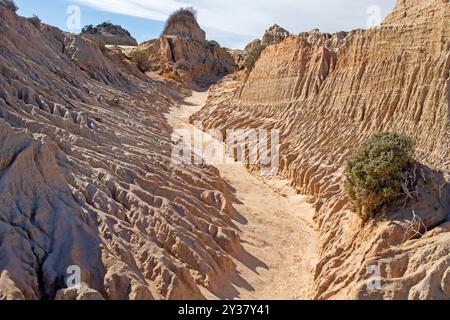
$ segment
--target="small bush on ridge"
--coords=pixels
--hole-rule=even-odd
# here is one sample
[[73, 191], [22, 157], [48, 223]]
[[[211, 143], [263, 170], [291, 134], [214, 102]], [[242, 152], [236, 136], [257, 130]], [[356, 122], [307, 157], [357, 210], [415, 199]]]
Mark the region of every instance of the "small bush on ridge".
[[411, 138], [403, 134], [393, 133], [380, 133], [375, 135], [368, 141], [361, 145], [353, 154], [347, 164], [346, 173], [346, 191], [352, 201], [354, 208], [365, 223], [379, 213], [383, 213], [395, 202], [405, 197], [405, 182], [412, 171], [414, 161], [413, 156], [413, 146]]
[[136, 64], [140, 71], [145, 72], [149, 71], [151, 67], [150, 60], [150, 56], [147, 50], [144, 49], [140, 50], [132, 51], [131, 56], [132, 61]]
[[40, 29], [41, 27], [42, 22], [40, 18], [36, 15], [32, 15], [34, 16], [27, 18], [29, 22], [33, 24], [37, 29]]
[[17, 6], [13, 0], [0, 0], [0, 6], [2, 6], [15, 12], [19, 11]]

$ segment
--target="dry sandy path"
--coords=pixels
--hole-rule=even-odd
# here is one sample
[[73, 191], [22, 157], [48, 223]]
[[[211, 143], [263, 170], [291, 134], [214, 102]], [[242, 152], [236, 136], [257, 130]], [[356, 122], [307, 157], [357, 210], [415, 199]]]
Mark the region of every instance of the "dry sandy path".
[[[304, 196], [299, 195], [283, 181], [279, 179], [264, 180], [251, 174], [241, 162], [235, 164], [213, 165], [220, 170], [221, 175], [235, 190], [235, 195], [241, 204], [234, 204], [236, 208], [246, 221], [236, 222], [241, 232], [242, 245], [247, 253], [238, 255], [234, 261], [237, 266], [237, 274], [231, 284], [223, 285], [223, 291], [215, 295], [204, 289], [204, 295], [211, 299], [306, 299], [313, 268], [317, 260], [318, 240], [312, 219], [315, 210], [305, 200]], [[189, 116], [201, 109], [206, 100], [207, 93], [193, 92], [192, 96], [186, 99], [186, 104], [172, 109], [168, 117], [168, 122], [174, 129], [187, 128], [194, 130], [199, 130], [189, 124]]]

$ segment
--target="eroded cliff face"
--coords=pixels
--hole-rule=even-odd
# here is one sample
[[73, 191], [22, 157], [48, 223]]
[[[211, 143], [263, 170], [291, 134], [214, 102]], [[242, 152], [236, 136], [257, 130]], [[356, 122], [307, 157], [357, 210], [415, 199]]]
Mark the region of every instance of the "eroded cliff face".
[[265, 31], [265, 32], [262, 39], [261, 44], [266, 46], [279, 43], [283, 41], [285, 39], [291, 35], [288, 31], [276, 24], [275, 24]]
[[239, 100], [245, 103], [280, 103], [302, 98], [306, 99], [310, 96], [317, 95], [323, 82], [334, 68], [337, 60], [337, 55], [326, 48], [314, 46], [308, 43], [304, 38], [298, 37], [290, 37], [281, 44], [269, 46], [261, 54], [260, 61], [255, 68], [250, 74], [248, 80], [243, 85], [241, 90], [238, 94]]
[[199, 87], [206, 87], [226, 75], [234, 71], [237, 67], [232, 56], [224, 49], [212, 43], [206, 41], [202, 42], [193, 41], [189, 39], [175, 36], [164, 36], [160, 38], [143, 44], [143, 47], [150, 53], [152, 69], [158, 71], [161, 75], [170, 77], [175, 80], [178, 80], [186, 86], [195, 89]]
[[150, 53], [150, 57], [152, 69], [160, 72], [160, 74], [182, 82], [185, 86], [196, 89], [200, 87], [206, 87], [218, 80], [222, 77], [236, 70], [237, 66], [233, 58], [230, 53], [215, 42], [206, 40], [206, 34], [199, 26], [194, 15], [190, 12], [182, 10], [169, 18], [167, 25], [163, 34], [159, 39], [149, 41], [142, 44], [140, 48], [146, 50]]
[[194, 41], [203, 42], [206, 40], [206, 33], [202, 30], [195, 17], [196, 14], [195, 11], [188, 9], [180, 9], [169, 17], [162, 35], [169, 36], [179, 36], [183, 38], [187, 38]]
[[[428, 1], [399, 1], [394, 11], [379, 28], [353, 31], [349, 34], [335, 34], [339, 41], [326, 41], [334, 38], [310, 33], [288, 38], [279, 44], [266, 48], [245, 83], [237, 76], [230, 77], [211, 90], [208, 106], [192, 118], [193, 121], [202, 121], [204, 128], [277, 128], [281, 130], [281, 175], [289, 179], [298, 191], [315, 195], [317, 211], [315, 218], [322, 238], [321, 258], [315, 271], [315, 280], [311, 287], [310, 298], [325, 299], [339, 298], [432, 299], [449, 298], [450, 250], [449, 216], [450, 210], [449, 179], [450, 133], [448, 91], [450, 60], [450, 3], [442, 0]], [[391, 218], [387, 220], [380, 219], [363, 226], [356, 214], [351, 211], [343, 189], [343, 167], [352, 150], [371, 135], [380, 131], [398, 131], [407, 133], [414, 137], [423, 177], [419, 179], [420, 198], [391, 213]], [[370, 290], [369, 284], [373, 266], [379, 269], [383, 287]], [[423, 225], [412, 219], [415, 213]]]
[[352, 31], [348, 32], [341, 31], [333, 34], [327, 33], [323, 33], [318, 29], [313, 29], [312, 31], [300, 33], [299, 36], [305, 38], [306, 41], [312, 45], [323, 46], [332, 51], [338, 52], [341, 47], [346, 43], [357, 30]]
[[[100, 49], [95, 42], [46, 26], [38, 30], [25, 19], [0, 6], [0, 286], [0, 299], [39, 299], [44, 298], [73, 299], [165, 299], [202, 298], [200, 286], [217, 291], [219, 275], [224, 275], [232, 266], [230, 254], [240, 243], [232, 220], [234, 212], [228, 187], [214, 168], [206, 166], [174, 166], [170, 157], [172, 143], [170, 139], [171, 130], [163, 115], [184, 98], [186, 92], [180, 87], [169, 87], [161, 80], [152, 80], [146, 77], [119, 52]], [[80, 267], [83, 287], [64, 291], [67, 268], [73, 265]]]

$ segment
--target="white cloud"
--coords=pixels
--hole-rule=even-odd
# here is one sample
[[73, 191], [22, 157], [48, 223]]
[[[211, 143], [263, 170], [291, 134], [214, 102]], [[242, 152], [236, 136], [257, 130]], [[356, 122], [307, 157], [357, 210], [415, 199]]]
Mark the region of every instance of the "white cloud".
[[384, 17], [393, 7], [395, 0], [296, 0], [147, 0], [74, 0], [78, 3], [92, 7], [98, 10], [161, 21], [165, 21], [169, 14], [181, 7], [193, 6], [197, 9], [199, 22], [205, 30], [210, 38], [216, 35], [216, 40], [228, 46], [239, 47], [253, 39], [260, 37], [266, 28], [276, 23], [284, 27], [293, 33], [297, 33], [315, 28], [329, 32], [359, 28], [365, 28], [368, 17], [367, 8], [373, 5], [379, 6]]

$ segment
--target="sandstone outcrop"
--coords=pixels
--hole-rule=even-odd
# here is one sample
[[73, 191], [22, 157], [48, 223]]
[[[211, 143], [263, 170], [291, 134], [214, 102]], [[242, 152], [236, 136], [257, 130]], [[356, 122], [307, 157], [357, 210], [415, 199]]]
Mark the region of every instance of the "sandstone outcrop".
[[213, 41], [207, 41], [205, 33], [200, 27], [197, 22], [194, 13], [189, 10], [181, 9], [172, 15], [169, 19], [162, 36], [158, 39], [149, 41], [142, 44], [139, 48], [149, 51], [151, 63], [153, 71], [157, 71], [162, 75], [179, 81], [191, 88], [206, 87], [226, 75], [236, 70], [237, 66], [231, 54], [226, 50]]
[[[337, 54], [325, 48], [311, 45], [301, 37], [289, 37], [282, 44], [276, 45], [272, 45], [263, 50], [261, 56], [254, 69], [250, 74], [248, 80], [242, 86], [238, 94], [239, 98], [242, 102], [255, 103], [262, 101], [270, 103], [278, 103], [301, 98], [306, 99], [309, 97], [317, 94], [323, 82], [334, 68], [337, 61]], [[284, 63], [289, 63], [289, 68], [283, 68]]]
[[280, 43], [281, 42], [285, 39], [291, 35], [288, 31], [276, 24], [275, 24], [265, 31], [265, 32], [262, 39], [261, 44], [267, 46], [274, 44]]
[[330, 50], [337, 52], [351, 37], [356, 31], [346, 32], [343, 31], [332, 34], [328, 33], [323, 33], [317, 29], [313, 29], [312, 31], [300, 33], [299, 36], [303, 38], [312, 45], [325, 47]]
[[193, 41], [204, 42], [206, 41], [206, 33], [202, 30], [195, 17], [196, 13], [194, 9], [187, 8], [189, 9], [180, 9], [172, 14], [168, 19], [163, 33], [164, 36], [178, 36], [182, 38], [187, 38], [193, 40]]
[[115, 25], [109, 22], [105, 22], [95, 27], [91, 26], [85, 27], [82, 32], [81, 35], [89, 37], [96, 39], [102, 43], [106, 45], [133, 46], [138, 46], [137, 40], [132, 37], [130, 33], [119, 25]]
[[[449, 190], [450, 174], [450, 107], [449, 103], [450, 35], [450, 5], [448, 1], [436, 0], [399, 0], [393, 12], [380, 27], [368, 30], [356, 30], [348, 34], [322, 35], [316, 30], [286, 39], [265, 49], [248, 78], [242, 83], [242, 77], [230, 76], [212, 89], [207, 107], [193, 117], [191, 121], [200, 121], [204, 128], [277, 128], [281, 130], [281, 176], [287, 178], [298, 191], [316, 196], [317, 211], [315, 219], [321, 234], [322, 248], [310, 294], [314, 299], [352, 298], [361, 299], [448, 299], [450, 295], [448, 286], [450, 267], [450, 195]], [[401, 131], [415, 138], [418, 159], [421, 163], [417, 187], [420, 197], [391, 212], [389, 219], [379, 219], [363, 226], [357, 215], [351, 211], [343, 189], [343, 169], [346, 160], [354, 148], [373, 134], [381, 131]], [[374, 272], [373, 267], [380, 269], [381, 287], [370, 288], [369, 283]]]
[[[219, 278], [232, 268], [231, 250], [240, 246], [238, 232], [233, 222], [232, 196], [227, 185], [220, 177], [216, 169], [208, 166], [176, 166], [171, 160], [171, 129], [163, 117], [188, 94], [180, 87], [168, 86], [164, 81], [147, 78], [119, 51], [106, 50], [87, 38], [63, 32], [53, 27], [43, 26], [40, 31], [25, 19], [0, 6], [0, 299], [202, 299], [201, 286], [213, 292], [225, 281]], [[65, 289], [68, 266], [79, 266], [83, 286], [79, 289]]]
[[256, 39], [248, 44], [246, 46], [242, 52], [236, 52], [233, 56], [235, 60], [239, 67], [239, 70], [244, 70], [249, 69], [253, 66], [255, 61], [259, 58], [260, 53], [265, 47], [282, 42], [285, 39], [291, 35], [289, 32], [276, 24], [271, 27], [265, 31], [262, 40]]
[[249, 53], [258, 47], [260, 47], [262, 45], [262, 41], [260, 39], [256, 39], [248, 44], [246, 46], [244, 49], [244, 53], [247, 54]]

